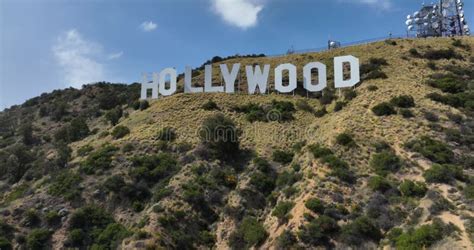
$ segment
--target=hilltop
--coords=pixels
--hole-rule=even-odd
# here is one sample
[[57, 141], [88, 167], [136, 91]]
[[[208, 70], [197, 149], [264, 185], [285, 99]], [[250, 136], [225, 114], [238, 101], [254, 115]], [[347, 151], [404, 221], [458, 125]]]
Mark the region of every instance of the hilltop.
[[[329, 87], [322, 93], [307, 95], [299, 78], [299, 89], [293, 94], [246, 95], [245, 91], [234, 94], [179, 94], [153, 101], [139, 101], [140, 85], [100, 83], [43, 94], [0, 113], [0, 248], [23, 247], [31, 249], [75, 247], [83, 249], [123, 249], [262, 248], [292, 249], [297, 248], [344, 248], [447, 249], [472, 249], [474, 237], [474, 119], [474, 38], [395, 39], [322, 52], [272, 57], [256, 56], [212, 59], [215, 84], [221, 83], [218, 67], [220, 63], [250, 65], [293, 63], [300, 72], [306, 63], [319, 60], [328, 66]], [[354, 88], [339, 91], [332, 88], [332, 58], [352, 54], [360, 59], [362, 81]], [[203, 130], [224, 127], [227, 140]], [[202, 66], [193, 77], [193, 83], [204, 82]], [[182, 93], [183, 76], [178, 81]], [[246, 89], [245, 78], [239, 88]], [[268, 82], [273, 86], [273, 71]]]

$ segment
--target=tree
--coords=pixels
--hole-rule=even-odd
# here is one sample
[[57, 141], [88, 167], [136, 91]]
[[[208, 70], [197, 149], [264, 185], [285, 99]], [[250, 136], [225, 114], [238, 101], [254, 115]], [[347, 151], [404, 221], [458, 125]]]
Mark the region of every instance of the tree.
[[122, 116], [123, 115], [123, 111], [121, 107], [118, 106], [113, 109], [106, 112], [108, 113], [105, 114], [105, 118], [110, 122], [112, 126], [115, 126], [118, 122]]
[[199, 134], [200, 135], [201, 143], [205, 145], [210, 151], [213, 157], [224, 160], [230, 159], [234, 157], [238, 154], [240, 150], [239, 145], [239, 132], [236, 126], [232, 120], [226, 117], [222, 114], [216, 114], [209, 117], [203, 121], [202, 127]]
[[26, 145], [30, 145], [34, 143], [33, 131], [33, 127], [31, 122], [26, 122], [22, 124], [19, 129], [19, 133], [22, 138], [23, 143]]

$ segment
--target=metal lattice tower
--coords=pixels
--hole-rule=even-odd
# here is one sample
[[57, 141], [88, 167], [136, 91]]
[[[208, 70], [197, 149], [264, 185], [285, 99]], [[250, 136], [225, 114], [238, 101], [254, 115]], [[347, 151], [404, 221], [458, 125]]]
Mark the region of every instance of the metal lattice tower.
[[413, 15], [408, 15], [406, 23], [408, 32], [414, 32], [417, 37], [428, 37], [451, 36], [457, 36], [470, 35], [470, 30], [464, 15], [464, 5], [463, 0], [440, 0], [438, 4], [423, 5], [421, 9], [413, 13]]

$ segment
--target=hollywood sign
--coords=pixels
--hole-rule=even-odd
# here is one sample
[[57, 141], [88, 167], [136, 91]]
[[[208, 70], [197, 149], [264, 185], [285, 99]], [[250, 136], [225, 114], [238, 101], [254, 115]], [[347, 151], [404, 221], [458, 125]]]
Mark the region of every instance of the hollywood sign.
[[[212, 82], [212, 65], [205, 65], [204, 87], [197, 87], [192, 85], [192, 69], [188, 65], [185, 69], [184, 88], [184, 93], [214, 93], [223, 92], [231, 94], [235, 92], [235, 85], [240, 68], [240, 63], [232, 65], [230, 72], [226, 64], [220, 64], [221, 75], [224, 81], [224, 86], [214, 86]], [[153, 73], [153, 81], [149, 82], [146, 73], [143, 77], [143, 81], [141, 85], [141, 100], [148, 99], [148, 90], [151, 90], [151, 99], [158, 99], [159, 95], [166, 96], [173, 95], [177, 90], [177, 71], [173, 68], [167, 68], [158, 73]], [[352, 87], [360, 82], [359, 58], [349, 56], [334, 57], [334, 82], [335, 88], [341, 88]], [[305, 89], [310, 92], [317, 92], [321, 91], [327, 87], [327, 70], [326, 65], [319, 62], [310, 62], [303, 67], [303, 84]], [[274, 70], [275, 90], [281, 93], [292, 93], [297, 87], [297, 67], [289, 63], [278, 65]], [[270, 65], [265, 64], [262, 71], [261, 66], [245, 66], [245, 70], [249, 94], [255, 94], [258, 86], [259, 93], [264, 94], [267, 90], [268, 81], [270, 70]], [[349, 79], [344, 79], [344, 65], [350, 65], [350, 75]], [[283, 83], [283, 72], [288, 70], [289, 82], [285, 86]], [[317, 82], [313, 80], [313, 70], [318, 70], [318, 78]]]

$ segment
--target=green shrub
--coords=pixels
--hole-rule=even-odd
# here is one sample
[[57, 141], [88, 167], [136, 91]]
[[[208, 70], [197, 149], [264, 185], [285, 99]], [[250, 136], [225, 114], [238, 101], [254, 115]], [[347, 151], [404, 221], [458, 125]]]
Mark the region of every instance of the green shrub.
[[446, 74], [448, 75], [443, 75], [441, 78], [433, 79], [428, 80], [427, 83], [432, 87], [437, 88], [446, 93], [449, 93], [454, 94], [463, 92], [467, 89], [468, 85], [465, 81], [464, 79], [458, 77], [451, 74]]
[[429, 111], [423, 111], [425, 119], [431, 122], [437, 122], [439, 121], [439, 117], [435, 114]]
[[388, 77], [385, 73], [380, 70], [375, 70], [370, 72], [364, 77], [363, 78], [364, 80], [377, 79], [387, 79]]
[[302, 174], [299, 174], [292, 171], [283, 171], [282, 173], [278, 175], [278, 177], [276, 181], [276, 185], [281, 188], [287, 186], [291, 186], [302, 178]]
[[266, 239], [268, 234], [262, 224], [258, 222], [256, 218], [252, 217], [245, 217], [242, 222], [237, 229], [231, 236], [229, 242], [230, 246], [237, 249], [248, 248], [254, 246], [258, 246]]
[[397, 249], [421, 249], [428, 248], [446, 236], [450, 234], [450, 232], [446, 230], [447, 226], [443, 222], [437, 219], [431, 224], [423, 225], [416, 229], [411, 229], [397, 237], [396, 240], [396, 245]]
[[161, 153], [154, 155], [150, 155], [136, 156], [131, 159], [134, 168], [128, 174], [137, 181], [144, 180], [150, 183], [156, 183], [165, 178], [175, 173], [178, 169], [177, 162], [174, 156], [170, 154], [166, 153]]
[[409, 95], [400, 95], [402, 96], [393, 97], [390, 101], [391, 104], [398, 107], [403, 108], [408, 108], [415, 107], [415, 103], [413, 97]]
[[117, 150], [117, 148], [111, 145], [106, 145], [92, 153], [81, 163], [81, 169], [84, 173], [89, 174], [93, 174], [97, 168], [98, 169], [104, 170], [109, 169], [113, 166], [111, 162], [112, 162], [112, 158], [115, 153]]
[[278, 249], [292, 249], [293, 247], [297, 242], [298, 241], [296, 237], [291, 231], [287, 230], [285, 230], [277, 239], [277, 245]]
[[122, 176], [115, 175], [106, 179], [103, 185], [106, 190], [113, 193], [119, 193], [124, 186], [126, 185], [125, 181]]
[[74, 246], [82, 246], [84, 243], [86, 239], [86, 236], [82, 229], [74, 229], [69, 232], [67, 240], [68, 244], [70, 244]]
[[84, 118], [80, 117], [73, 119], [69, 124], [64, 126], [57, 131], [55, 132], [54, 137], [56, 141], [73, 142], [78, 141], [88, 136], [90, 132], [89, 128]]
[[423, 175], [426, 181], [432, 183], [449, 183], [456, 179], [458, 179], [463, 180], [464, 178], [463, 171], [462, 173], [462, 168], [458, 166], [446, 164], [442, 165], [438, 164], [433, 164], [431, 168], [425, 171]]
[[385, 176], [389, 173], [398, 171], [402, 164], [400, 159], [399, 159], [397, 155], [392, 152], [388, 151], [382, 151], [382, 152], [375, 154], [371, 159], [369, 163], [370, 165], [375, 171], [378, 175]]
[[357, 246], [361, 245], [364, 241], [369, 240], [373, 240], [376, 244], [382, 238], [382, 234], [380, 230], [374, 222], [369, 218], [365, 216], [361, 216], [363, 217], [359, 217], [352, 222], [342, 227], [340, 236], [342, 241], [347, 244]]
[[33, 208], [31, 208], [26, 211], [24, 215], [24, 220], [23, 222], [25, 226], [32, 227], [37, 226], [41, 223], [41, 219], [39, 216], [38, 212]]
[[68, 241], [75, 247], [87, 247], [92, 245], [101, 249], [115, 249], [123, 238], [127, 237], [130, 234], [122, 225], [115, 223], [111, 215], [106, 212], [102, 209], [94, 206], [86, 206], [75, 211], [71, 216]]
[[116, 126], [111, 133], [111, 134], [114, 138], [115, 139], [119, 139], [124, 137], [130, 133], [130, 131], [128, 127], [120, 125], [121, 126]]
[[48, 247], [48, 243], [51, 236], [51, 232], [45, 229], [34, 229], [28, 234], [27, 239], [27, 245], [28, 249], [36, 250], [47, 249]]
[[347, 105], [347, 103], [346, 102], [342, 102], [338, 101], [335, 103], [334, 112], [337, 112], [343, 109], [343, 107]]
[[290, 151], [276, 150], [275, 150], [272, 155], [274, 161], [277, 162], [284, 164], [288, 164], [289, 163], [293, 160], [294, 154], [294, 153]]
[[148, 109], [149, 107], [150, 106], [148, 101], [147, 100], [143, 100], [139, 102], [139, 109], [142, 111]]
[[177, 138], [176, 133], [174, 129], [170, 127], [166, 127], [164, 128], [158, 132], [157, 139], [163, 141], [173, 141]]
[[332, 155], [333, 153], [330, 149], [322, 146], [318, 144], [314, 144], [316, 145], [310, 145], [309, 148], [310, 152], [312, 153], [315, 158], [321, 158], [325, 156]]
[[444, 59], [448, 60], [453, 59], [462, 59], [462, 56], [454, 51], [452, 48], [448, 48], [450, 49], [431, 50], [426, 51], [423, 56], [425, 59], [432, 60], [439, 60]]
[[394, 108], [393, 108], [391, 104], [384, 102], [381, 103], [377, 105], [372, 108], [373, 113], [378, 116], [389, 116], [395, 114], [396, 114], [396, 112]]
[[250, 180], [250, 184], [254, 186], [258, 191], [265, 195], [269, 194], [274, 190], [275, 186], [275, 182], [274, 178], [265, 173], [257, 172], [253, 174], [252, 173]]
[[269, 162], [264, 158], [260, 157], [257, 157], [253, 159], [253, 161], [254, 165], [258, 168], [257, 169], [265, 173], [271, 170], [271, 166]]
[[474, 200], [474, 184], [470, 183], [463, 189], [464, 196], [469, 200]]
[[317, 246], [321, 245], [323, 246], [328, 244], [331, 236], [338, 232], [339, 227], [336, 221], [332, 218], [325, 215], [322, 215], [317, 218], [313, 220], [301, 227], [297, 234], [301, 241], [307, 244]]
[[201, 143], [208, 148], [212, 156], [212, 157], [225, 160], [234, 158], [240, 151], [239, 140], [240, 132], [232, 120], [226, 117], [222, 114], [216, 114], [207, 118], [203, 121], [202, 128], [199, 134], [200, 135]]
[[355, 146], [355, 142], [352, 135], [347, 133], [342, 133], [336, 136], [336, 143], [343, 146], [348, 146], [352, 147]]
[[293, 114], [296, 111], [292, 102], [283, 101], [279, 101], [273, 100], [271, 104], [262, 106], [257, 104], [251, 103], [246, 105], [240, 106], [235, 108], [235, 111], [247, 114], [246, 115], [246, 119], [250, 122], [254, 122], [258, 121], [265, 122], [271, 122], [275, 121], [282, 122], [289, 121], [294, 119]]
[[368, 63], [362, 64], [360, 68], [361, 75], [363, 80], [376, 79], [386, 79], [387, 75], [383, 72], [381, 71], [381, 67], [384, 66], [388, 65], [387, 61], [385, 59], [381, 58], [370, 58]]
[[377, 91], [378, 89], [378, 87], [374, 85], [370, 85], [367, 87], [368, 91], [374, 92], [372, 91]]
[[61, 217], [58, 213], [57, 211], [50, 211], [45, 215], [45, 219], [47, 223], [49, 226], [53, 226], [58, 225], [61, 221]]
[[89, 145], [85, 145], [78, 149], [77, 154], [80, 156], [85, 156], [89, 153], [93, 151], [94, 149], [91, 145], [87, 144]]
[[7, 237], [5, 238], [10, 239], [14, 237], [15, 228], [12, 226], [8, 224], [1, 219], [0, 220], [0, 237]]
[[357, 98], [357, 93], [356, 91], [352, 89], [349, 89], [344, 92], [344, 96], [345, 100], [351, 100], [355, 98], [356, 96]]
[[312, 113], [314, 112], [314, 108], [305, 100], [300, 99], [296, 101], [296, 108], [299, 110], [307, 112]]
[[202, 109], [209, 111], [214, 110], [219, 110], [219, 108], [217, 104], [212, 100], [209, 100], [209, 101], [202, 105]]
[[373, 191], [377, 191], [384, 192], [388, 190], [392, 187], [390, 182], [383, 177], [381, 176], [374, 176], [369, 179], [368, 184], [369, 188], [373, 190]]
[[412, 197], [422, 197], [426, 194], [427, 188], [425, 184], [420, 182], [414, 182], [410, 180], [405, 180], [400, 184], [399, 189], [403, 196]]
[[448, 146], [442, 142], [431, 138], [427, 136], [423, 136], [418, 139], [412, 140], [406, 143], [405, 146], [409, 149], [415, 152], [419, 153], [433, 162], [443, 164], [448, 163], [452, 163], [454, 159], [454, 153], [450, 150]]
[[294, 203], [292, 202], [279, 202], [274, 208], [271, 215], [277, 217], [280, 222], [288, 220], [291, 215], [288, 215], [288, 214], [294, 206]]
[[122, 116], [123, 115], [123, 111], [121, 107], [115, 107], [114, 109], [110, 110], [105, 113], [105, 119], [110, 122], [112, 126], [118, 125], [117, 124]]
[[414, 116], [413, 112], [409, 109], [400, 109], [400, 114], [405, 118], [410, 118], [414, 117]]
[[13, 249], [12, 246], [11, 242], [6, 238], [2, 236], [0, 236], [0, 249], [5, 250], [11, 250]]
[[416, 48], [411, 48], [409, 51], [410, 55], [414, 57], [421, 57], [421, 55]]
[[81, 194], [80, 188], [80, 184], [82, 180], [81, 176], [77, 174], [67, 170], [61, 172], [57, 175], [53, 177], [52, 182], [48, 189], [48, 194], [59, 197], [62, 197], [67, 200], [72, 201], [80, 198]]
[[325, 107], [323, 107], [323, 108], [314, 112], [314, 115], [317, 117], [322, 117], [328, 113]]
[[309, 198], [305, 203], [305, 207], [315, 213], [321, 214], [323, 213], [325, 208], [325, 204], [320, 200], [316, 198]]

